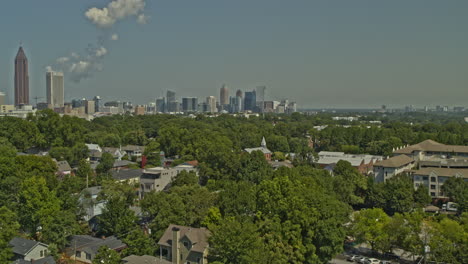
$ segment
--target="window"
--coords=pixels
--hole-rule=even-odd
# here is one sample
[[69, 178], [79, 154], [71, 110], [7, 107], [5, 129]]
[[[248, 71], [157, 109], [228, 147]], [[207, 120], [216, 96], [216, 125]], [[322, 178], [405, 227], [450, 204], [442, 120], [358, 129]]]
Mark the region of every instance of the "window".
[[42, 249], [40, 252], [40, 257], [44, 257], [44, 251]]
[[436, 189], [436, 185], [432, 185], [430, 186], [431, 190], [435, 190]]
[[431, 192], [431, 196], [435, 196], [436, 195], [435, 192]]
[[183, 243], [186, 248], [189, 248], [189, 243], [186, 241], [183, 242]]
[[431, 177], [431, 182], [436, 182], [436, 177]]
[[48, 252], [46, 248], [44, 251], [44, 256], [47, 256]]
[[428, 180], [428, 176], [423, 176], [423, 180], [426, 181]]
[[201, 259], [199, 258], [197, 258], [197, 263], [200, 264]]
[[86, 258], [87, 260], [91, 260], [91, 254], [87, 253], [86, 254]]
[[76, 251], [76, 254], [75, 254], [77, 258], [81, 258], [81, 251]]

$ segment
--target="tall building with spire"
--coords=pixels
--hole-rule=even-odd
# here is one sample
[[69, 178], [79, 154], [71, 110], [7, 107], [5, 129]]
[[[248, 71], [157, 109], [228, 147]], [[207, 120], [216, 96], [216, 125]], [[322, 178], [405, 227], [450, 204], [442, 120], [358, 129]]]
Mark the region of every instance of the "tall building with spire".
[[226, 85], [223, 85], [221, 89], [220, 90], [220, 104], [223, 105], [228, 105], [229, 103], [229, 90]]
[[15, 87], [15, 106], [24, 105], [29, 105], [29, 82], [28, 65], [28, 61], [26, 56], [22, 47], [20, 46], [17, 54], [15, 60], [15, 77], [14, 81]]

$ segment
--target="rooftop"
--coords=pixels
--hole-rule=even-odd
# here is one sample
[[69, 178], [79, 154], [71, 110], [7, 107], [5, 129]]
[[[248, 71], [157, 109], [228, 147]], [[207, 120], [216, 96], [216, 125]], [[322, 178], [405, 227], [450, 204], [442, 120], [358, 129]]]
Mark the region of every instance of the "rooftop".
[[184, 226], [175, 225], [171, 224], [167, 229], [157, 244], [164, 246], [171, 247], [172, 243], [173, 243], [172, 239], [173, 235], [173, 228], [178, 228], [180, 233], [180, 238], [186, 237], [189, 239], [193, 246], [191, 249], [191, 251], [203, 253], [208, 246], [208, 238], [211, 233], [208, 229], [204, 228], [195, 228]]
[[426, 168], [422, 168], [418, 170], [413, 171], [414, 176], [415, 175], [431, 175], [429, 174], [434, 173], [438, 176], [453, 177], [461, 177], [467, 179], [468, 177], [468, 169], [447, 168], [432, 168], [428, 167]]
[[27, 255], [27, 253], [39, 244], [46, 246], [46, 245], [41, 243], [37, 241], [27, 239], [19, 237], [15, 237], [8, 243], [13, 247], [12, 249], [15, 254], [23, 256]]
[[411, 154], [415, 151], [425, 151], [433, 152], [456, 153], [468, 153], [468, 146], [452, 145], [448, 145], [442, 144], [433, 140], [428, 139], [424, 141], [417, 144], [398, 149], [393, 152], [396, 154]]
[[157, 257], [145, 255], [141, 256], [131, 255], [122, 259], [123, 261], [123, 263], [130, 264], [170, 264], [173, 262], [163, 259], [162, 260]]
[[414, 159], [409, 157], [405, 155], [401, 155], [393, 157], [392, 157], [388, 159], [377, 162], [374, 165], [374, 167], [385, 167], [398, 168], [409, 164], [415, 161], [414, 160]]

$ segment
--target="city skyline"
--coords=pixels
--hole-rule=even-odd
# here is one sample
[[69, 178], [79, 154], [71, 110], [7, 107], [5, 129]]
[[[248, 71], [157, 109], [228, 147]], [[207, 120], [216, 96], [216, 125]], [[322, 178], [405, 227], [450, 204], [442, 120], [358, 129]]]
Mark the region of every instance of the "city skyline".
[[[74, 52], [92, 52], [95, 74], [83, 76], [77, 85], [65, 70], [65, 100], [99, 95], [105, 100], [119, 99], [142, 104], [160, 96], [165, 90], [173, 90], [188, 97], [217, 95], [221, 84], [226, 83], [233, 92], [239, 89], [246, 91], [265, 84], [274, 100], [289, 98], [305, 108], [337, 107], [342, 108], [379, 107], [382, 103], [396, 108], [411, 104], [419, 107], [441, 105], [466, 105], [468, 78], [466, 72], [468, 60], [466, 49], [468, 39], [464, 33], [468, 19], [465, 15], [468, 3], [461, 1], [448, 2], [432, 1], [396, 1], [379, 3], [335, 1], [293, 1], [289, 3], [261, 0], [231, 3], [203, 0], [196, 3], [153, 2], [145, 1], [146, 5], [142, 13], [144, 19], [130, 17], [120, 20], [112, 20], [112, 27], [103, 28], [85, 14], [93, 7], [104, 8], [110, 1], [95, 2], [88, 0], [70, 3], [56, 0], [47, 0], [39, 2], [29, 1], [30, 6], [26, 11], [18, 1], [6, 1], [0, 11], [0, 26], [5, 41], [0, 44], [0, 91], [5, 92], [9, 101], [13, 102], [14, 72], [11, 62], [21, 40], [29, 59], [30, 98], [47, 96], [44, 78], [45, 67], [52, 66], [56, 71], [56, 60], [60, 58], [72, 59]], [[51, 13], [56, 14], [59, 9], [61, 14], [56, 18], [64, 22], [59, 24], [41, 19]], [[74, 70], [87, 64], [75, 64]]]

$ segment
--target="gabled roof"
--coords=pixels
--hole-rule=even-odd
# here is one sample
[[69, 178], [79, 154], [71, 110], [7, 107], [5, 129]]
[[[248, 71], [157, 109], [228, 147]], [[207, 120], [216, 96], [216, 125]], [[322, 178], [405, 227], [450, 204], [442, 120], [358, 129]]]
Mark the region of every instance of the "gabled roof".
[[413, 172], [414, 175], [421, 175], [428, 176], [434, 173], [438, 176], [453, 177], [457, 177], [468, 178], [468, 169], [464, 168], [460, 169], [461, 168], [439, 168], [425, 167], [427, 168], [422, 168]]
[[388, 159], [377, 162], [374, 165], [374, 167], [383, 167], [398, 168], [409, 164], [415, 161], [414, 160], [414, 159], [409, 157], [405, 155], [401, 155], [393, 157], [392, 157]]
[[56, 162], [57, 166], [59, 172], [71, 171], [72, 170], [71, 167], [67, 161], [59, 161], [53, 160]]
[[263, 147], [258, 147], [256, 148], [246, 148], [245, 151], [249, 153], [249, 154], [253, 152], [254, 151], [260, 151], [265, 154], [269, 154], [273, 153], [268, 149]]
[[171, 247], [173, 243], [172, 239], [173, 235], [173, 228], [178, 228], [180, 233], [180, 239], [185, 237], [191, 241], [193, 247], [189, 250], [191, 251], [203, 253], [208, 247], [208, 239], [211, 234], [209, 230], [205, 228], [195, 228], [183, 226], [175, 225], [171, 224], [167, 229], [157, 244], [163, 246]]
[[28, 261], [21, 259], [15, 261], [10, 264], [57, 264], [52, 256], [47, 256], [47, 257], [40, 259], [36, 259], [33, 261]]
[[76, 244], [76, 251], [82, 251], [94, 255], [96, 254], [101, 246], [106, 246], [114, 250], [119, 250], [124, 248], [127, 246], [122, 241], [113, 236], [103, 239], [94, 237], [87, 235], [76, 235], [72, 237], [67, 252], [70, 256], [74, 254], [75, 246]]
[[126, 145], [128, 146], [123, 146], [121, 149], [124, 151], [137, 151], [144, 152], [145, 148], [145, 146], [131, 145]]
[[429, 139], [424, 141], [417, 144], [402, 148], [395, 151], [393, 152], [396, 154], [411, 154], [415, 151], [428, 151], [432, 152], [459, 153], [468, 153], [468, 146], [450, 145], [441, 144], [441, 143]]
[[37, 241], [27, 239], [19, 237], [15, 237], [8, 243], [13, 247], [12, 249], [14, 253], [22, 256], [26, 256], [30, 251], [38, 245], [42, 245], [46, 247], [47, 247], [47, 245], [39, 242]]

